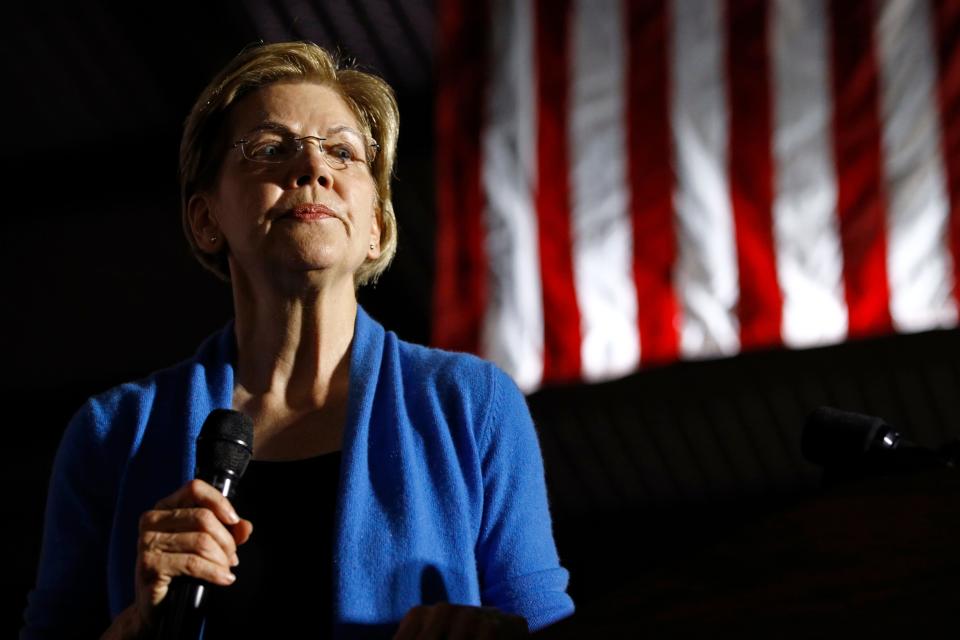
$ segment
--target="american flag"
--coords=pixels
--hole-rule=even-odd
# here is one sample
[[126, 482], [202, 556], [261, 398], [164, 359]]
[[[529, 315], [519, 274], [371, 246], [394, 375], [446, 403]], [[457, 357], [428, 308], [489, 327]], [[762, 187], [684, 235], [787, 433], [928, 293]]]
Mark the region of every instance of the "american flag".
[[433, 343], [441, 347], [476, 352], [501, 364], [525, 390], [556, 382], [605, 380], [675, 360], [721, 357], [752, 349], [812, 347], [871, 336], [957, 326], [960, 295], [960, 0], [446, 0], [439, 4], [440, 46], [437, 103], [438, 244]]

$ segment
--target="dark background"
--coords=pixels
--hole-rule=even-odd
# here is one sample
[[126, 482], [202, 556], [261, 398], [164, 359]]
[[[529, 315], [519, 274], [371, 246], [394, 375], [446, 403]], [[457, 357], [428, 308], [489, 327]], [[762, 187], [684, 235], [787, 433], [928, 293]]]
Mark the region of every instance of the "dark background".
[[[361, 302], [374, 317], [408, 341], [429, 342], [433, 269], [433, 110], [436, 6], [427, 0], [360, 2], [196, 2], [186, 11], [129, 3], [36, 3], [7, 11], [2, 61], [7, 95], [0, 157], [7, 189], [2, 241], [5, 306], [3, 397], [9, 446], [3, 481], [8, 499], [6, 592], [1, 628], [17, 629], [36, 566], [46, 486], [53, 454], [67, 419], [89, 395], [189, 356], [203, 338], [231, 316], [229, 290], [196, 265], [181, 234], [176, 157], [183, 120], [200, 89], [230, 58], [254, 40], [311, 39], [384, 76], [398, 92], [402, 122], [394, 201], [400, 224], [400, 247], [394, 264], [376, 287], [361, 291]], [[571, 590], [585, 619], [606, 605], [605, 621], [644, 619], [698, 633], [721, 626], [736, 630], [762, 608], [780, 631], [801, 620], [866, 610], [882, 621], [887, 599], [956, 590], [943, 568], [954, 567], [957, 554], [929, 531], [957, 531], [950, 480], [925, 481], [887, 501], [889, 486], [871, 482], [841, 496], [820, 489], [820, 472], [799, 455], [799, 435], [804, 415], [822, 403], [884, 416], [912, 437], [933, 447], [960, 433], [960, 375], [957, 331], [940, 331], [798, 352], [756, 353], [719, 361], [677, 364], [602, 385], [545, 389], [529, 398], [543, 447], [559, 550], [572, 575]], [[864, 595], [835, 575], [838, 567], [864, 570], [875, 587]], [[884, 575], [876, 556], [904, 558], [922, 568]], [[870, 509], [888, 514], [873, 521]]]

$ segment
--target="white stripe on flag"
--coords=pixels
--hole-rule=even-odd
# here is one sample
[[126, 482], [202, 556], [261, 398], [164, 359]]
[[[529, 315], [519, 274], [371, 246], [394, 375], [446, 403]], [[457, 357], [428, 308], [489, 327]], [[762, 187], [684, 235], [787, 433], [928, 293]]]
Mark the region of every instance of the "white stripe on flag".
[[932, 48], [933, 32], [927, 1], [883, 0], [878, 5], [876, 36], [879, 66], [885, 178], [889, 199], [887, 223], [888, 231], [888, 275], [890, 287], [890, 310], [896, 331], [918, 331], [955, 325], [958, 311], [952, 296], [952, 261], [946, 240], [949, 211], [946, 192], [935, 87], [936, 61]]
[[482, 140], [482, 181], [487, 203], [484, 215], [487, 233], [485, 243], [490, 281], [488, 303], [481, 336], [481, 353], [511, 374], [522, 390], [529, 391], [539, 386], [543, 372], [543, 317], [537, 225], [533, 194], [536, 177], [536, 127], [532, 16], [531, 0], [494, 0], [491, 4], [492, 15], [491, 74], [486, 109], [486, 126]]
[[575, 0], [572, 25], [571, 90], [569, 133], [570, 140], [573, 264], [578, 305], [581, 311], [581, 366], [584, 380], [595, 381], [625, 375], [639, 367], [639, 346], [636, 291], [632, 271], [632, 225], [629, 217], [626, 184], [625, 89], [627, 85], [625, 61], [624, 17], [620, 0]]
[[673, 91], [671, 99], [672, 128], [676, 159], [677, 183], [675, 198], [677, 217], [678, 264], [675, 273], [675, 288], [679, 296], [683, 318], [680, 353], [687, 358], [735, 354], [739, 348], [739, 324], [736, 313], [739, 290], [735, 240], [727, 173], [729, 122], [725, 82], [722, 6], [718, 0], [675, 0], [672, 9], [672, 41], [671, 46]]
[[773, 218], [778, 277], [784, 302], [781, 332], [785, 346], [807, 347], [843, 341], [847, 330], [847, 316], [843, 280], [843, 256], [836, 213], [837, 189], [832, 148], [832, 102], [829, 72], [828, 17], [824, 0], [775, 0], [772, 6], [771, 27], [774, 126], [773, 136], [775, 175]]

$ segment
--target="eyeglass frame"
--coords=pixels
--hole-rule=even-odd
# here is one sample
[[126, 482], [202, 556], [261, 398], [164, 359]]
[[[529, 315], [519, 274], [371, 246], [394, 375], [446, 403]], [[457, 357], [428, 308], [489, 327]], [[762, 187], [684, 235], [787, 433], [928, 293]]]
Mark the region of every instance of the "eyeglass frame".
[[[317, 141], [319, 150], [326, 164], [336, 170], [344, 170], [351, 164], [346, 162], [341, 164], [331, 158], [327, 153], [323, 143], [329, 139], [328, 137], [311, 135], [297, 137], [292, 135], [292, 132], [285, 132], [290, 135], [290, 139], [296, 146], [296, 154], [288, 159], [275, 161], [251, 158], [247, 154], [245, 145], [252, 141], [245, 138], [234, 141], [230, 147], [235, 148], [239, 147], [242, 155], [246, 160], [260, 164], [278, 165], [292, 160], [304, 151], [305, 145], [303, 141], [312, 139]], [[356, 161], [371, 167], [380, 150], [380, 144], [370, 136], [365, 136], [356, 132], [367, 140], [366, 148], [373, 149], [372, 159], [360, 159]]]

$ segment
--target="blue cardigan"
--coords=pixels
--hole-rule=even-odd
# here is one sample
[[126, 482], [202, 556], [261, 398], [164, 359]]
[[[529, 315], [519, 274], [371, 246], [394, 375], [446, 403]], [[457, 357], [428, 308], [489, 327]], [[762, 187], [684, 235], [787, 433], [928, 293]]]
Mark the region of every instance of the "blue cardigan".
[[[411, 606], [442, 601], [491, 606], [524, 616], [533, 631], [572, 614], [573, 602], [565, 592], [569, 573], [560, 567], [552, 534], [539, 444], [524, 398], [510, 378], [493, 365], [472, 356], [441, 351], [403, 342], [358, 308], [351, 358], [348, 417], [344, 433], [333, 564], [333, 616], [337, 637], [389, 637]], [[88, 400], [68, 425], [54, 463], [37, 585], [29, 597], [23, 638], [74, 635], [85, 621], [102, 627], [133, 602], [138, 516], [193, 477], [196, 438], [210, 410], [231, 407], [236, 346], [232, 322], [202, 344], [193, 358], [135, 383], [127, 383]]]

